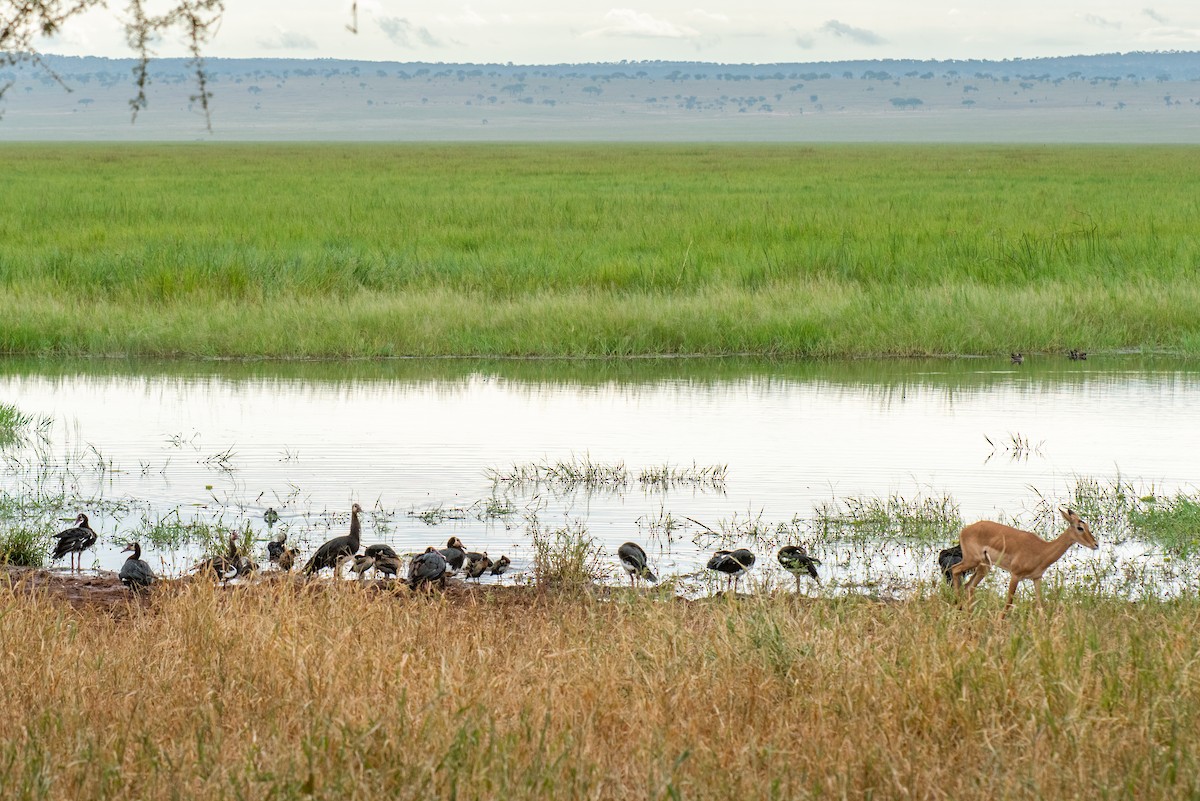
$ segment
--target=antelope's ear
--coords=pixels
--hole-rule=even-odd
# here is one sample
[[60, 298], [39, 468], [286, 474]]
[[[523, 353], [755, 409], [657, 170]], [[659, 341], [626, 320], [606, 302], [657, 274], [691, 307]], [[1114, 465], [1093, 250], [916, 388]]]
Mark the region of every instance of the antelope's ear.
[[1059, 511], [1064, 520], [1070, 521], [1075, 514], [1072, 509], [1066, 508], [1062, 508], [1060, 507]]

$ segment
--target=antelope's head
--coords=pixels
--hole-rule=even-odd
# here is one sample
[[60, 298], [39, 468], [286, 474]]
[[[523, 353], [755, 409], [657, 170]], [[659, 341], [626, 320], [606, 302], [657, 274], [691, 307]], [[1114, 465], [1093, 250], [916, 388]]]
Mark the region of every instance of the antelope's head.
[[1092, 550], [1096, 550], [1098, 545], [1090, 530], [1088, 525], [1075, 511], [1069, 509], [1060, 509], [1060, 513], [1068, 525], [1067, 532], [1072, 540]]

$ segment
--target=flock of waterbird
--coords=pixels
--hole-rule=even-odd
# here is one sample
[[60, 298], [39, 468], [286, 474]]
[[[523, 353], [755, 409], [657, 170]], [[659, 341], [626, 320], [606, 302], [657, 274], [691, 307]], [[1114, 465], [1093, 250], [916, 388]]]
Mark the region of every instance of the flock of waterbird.
[[[958, 592], [967, 576], [967, 603], [971, 603], [975, 589], [994, 565], [1011, 574], [1005, 612], [1012, 606], [1019, 582], [1032, 580], [1040, 604], [1042, 574], [1075, 543], [1093, 550], [1099, 548], [1088, 525], [1073, 509], [1059, 509], [1067, 527], [1056, 539], [1048, 541], [1032, 533], [989, 520], [968, 525], [960, 532], [959, 543], [939, 552], [939, 569]], [[301, 569], [309, 577], [329, 567], [338, 576], [347, 562], [360, 580], [370, 571], [395, 578], [401, 573], [403, 558], [387, 544], [369, 545], [361, 553], [361, 507], [356, 502], [351, 509], [349, 533], [324, 542]], [[410, 560], [407, 581], [412, 589], [437, 583], [444, 588], [447, 579], [461, 570], [469, 578], [478, 579], [486, 572], [499, 576], [508, 570], [512, 562], [506, 555], [493, 562], [485, 552], [468, 551], [458, 537], [451, 537], [444, 548], [428, 547]], [[237, 536], [231, 534], [228, 553], [212, 556], [193, 565], [191, 573], [210, 574], [223, 580], [251, 574], [259, 569], [251, 557], [238, 549]], [[85, 513], [79, 513], [73, 526], [57, 534], [53, 560], [71, 556], [71, 570], [82, 569], [75, 559], [98, 541]], [[728, 586], [736, 591], [737, 581], [753, 567], [757, 557], [747, 548], [717, 550], [706, 567], [727, 578]], [[798, 545], [786, 545], [777, 552], [778, 563], [796, 578], [798, 592], [804, 575], [821, 584], [817, 568], [822, 563]], [[634, 588], [642, 581], [658, 582], [643, 548], [632, 541], [618, 547], [617, 557]], [[122, 552], [130, 552], [119, 573], [120, 580], [132, 589], [145, 589], [154, 583], [156, 576], [141, 556], [140, 543], [130, 542]], [[280, 532], [267, 546], [269, 561], [290, 572], [297, 552], [286, 544], [286, 532]], [[270, 523], [274, 511], [269, 509], [265, 516]]]

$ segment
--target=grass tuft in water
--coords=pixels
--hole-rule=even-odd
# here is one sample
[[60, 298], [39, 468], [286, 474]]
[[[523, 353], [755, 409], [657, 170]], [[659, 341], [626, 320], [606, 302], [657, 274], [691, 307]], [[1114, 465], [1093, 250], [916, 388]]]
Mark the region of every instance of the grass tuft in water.
[[26, 526], [8, 526], [0, 530], [0, 565], [10, 565], [28, 567], [44, 567], [50, 554], [50, 534], [48, 528], [34, 528]]
[[0, 449], [24, 443], [31, 434], [45, 435], [52, 423], [52, 418], [45, 416], [40, 417], [32, 414], [23, 412], [15, 405], [0, 403]]
[[581, 523], [571, 522], [559, 528], [547, 528], [534, 514], [527, 520], [527, 529], [533, 548], [533, 574], [535, 582], [540, 588], [577, 593], [586, 591], [609, 576], [609, 568], [602, 558], [602, 552], [598, 543]]
[[956, 540], [963, 524], [958, 503], [949, 496], [931, 497], [919, 496], [910, 500], [897, 494], [884, 499], [873, 497], [849, 497], [822, 504], [814, 511], [813, 525], [815, 533], [824, 539], [863, 540], [892, 540], [899, 539], [935, 542]]
[[531, 487], [544, 485], [567, 489], [579, 487], [592, 488], [622, 488], [629, 483], [629, 473], [623, 462], [607, 463], [593, 461], [588, 454], [581, 457], [574, 456], [567, 460], [515, 463], [505, 472], [490, 467], [486, 474], [495, 485], [506, 484], [517, 487]]
[[1179, 493], [1172, 497], [1158, 498], [1151, 497], [1130, 512], [1130, 522], [1133, 532], [1149, 541], [1156, 543], [1172, 554], [1180, 556], [1190, 556], [1200, 550], [1200, 498]]

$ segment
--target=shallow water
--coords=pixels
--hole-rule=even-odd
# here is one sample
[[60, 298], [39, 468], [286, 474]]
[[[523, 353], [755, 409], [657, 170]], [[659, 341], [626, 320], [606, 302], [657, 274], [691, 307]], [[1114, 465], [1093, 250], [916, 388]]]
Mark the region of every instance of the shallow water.
[[[901, 590], [934, 575], [929, 559], [943, 543], [826, 541], [812, 530], [813, 509], [848, 498], [953, 498], [964, 519], [1030, 516], [1041, 501], [1064, 503], [1080, 477], [1125, 481], [1160, 494], [1195, 489], [1195, 409], [1200, 407], [1200, 366], [1166, 359], [1043, 357], [1012, 367], [1006, 359], [792, 364], [720, 360], [660, 360], [615, 363], [418, 361], [280, 364], [8, 360], [0, 365], [0, 400], [54, 419], [46, 440], [8, 449], [0, 487], [18, 497], [66, 495], [70, 503], [57, 517], [88, 509], [103, 540], [84, 565], [115, 570], [127, 532], [169, 515], [252, 527], [262, 541], [270, 535], [262, 514], [269, 505], [305, 555], [330, 534], [343, 533], [352, 500], [366, 507], [363, 542], [385, 541], [406, 552], [458, 536], [471, 548], [512, 557], [518, 581], [531, 561], [530, 514], [547, 530], [578, 522], [604, 546], [607, 566], [621, 541], [641, 540], [660, 573], [684, 578], [685, 592], [716, 586], [702, 566], [718, 543], [749, 545], [760, 557], [752, 577], [791, 580], [775, 566], [773, 537], [736, 542], [748, 520], [769, 528], [798, 518], [797, 534], [821, 558], [826, 586]], [[625, 466], [633, 477], [621, 487], [511, 486], [490, 477], [519, 465], [587, 462]], [[1085, 574], [1101, 563], [1120, 575], [1166, 564], [1150, 546], [1102, 539], [1100, 554], [1071, 550], [1063, 575]], [[654, 487], [635, 480], [641, 468], [727, 466], [724, 483]], [[197, 547], [151, 551], [146, 558], [159, 572], [180, 573], [198, 557]], [[507, 503], [513, 512], [494, 518], [481, 512], [490, 498]], [[440, 509], [451, 517], [430, 525], [420, 514]], [[679, 526], [667, 534], [662, 525], [667, 516]]]

